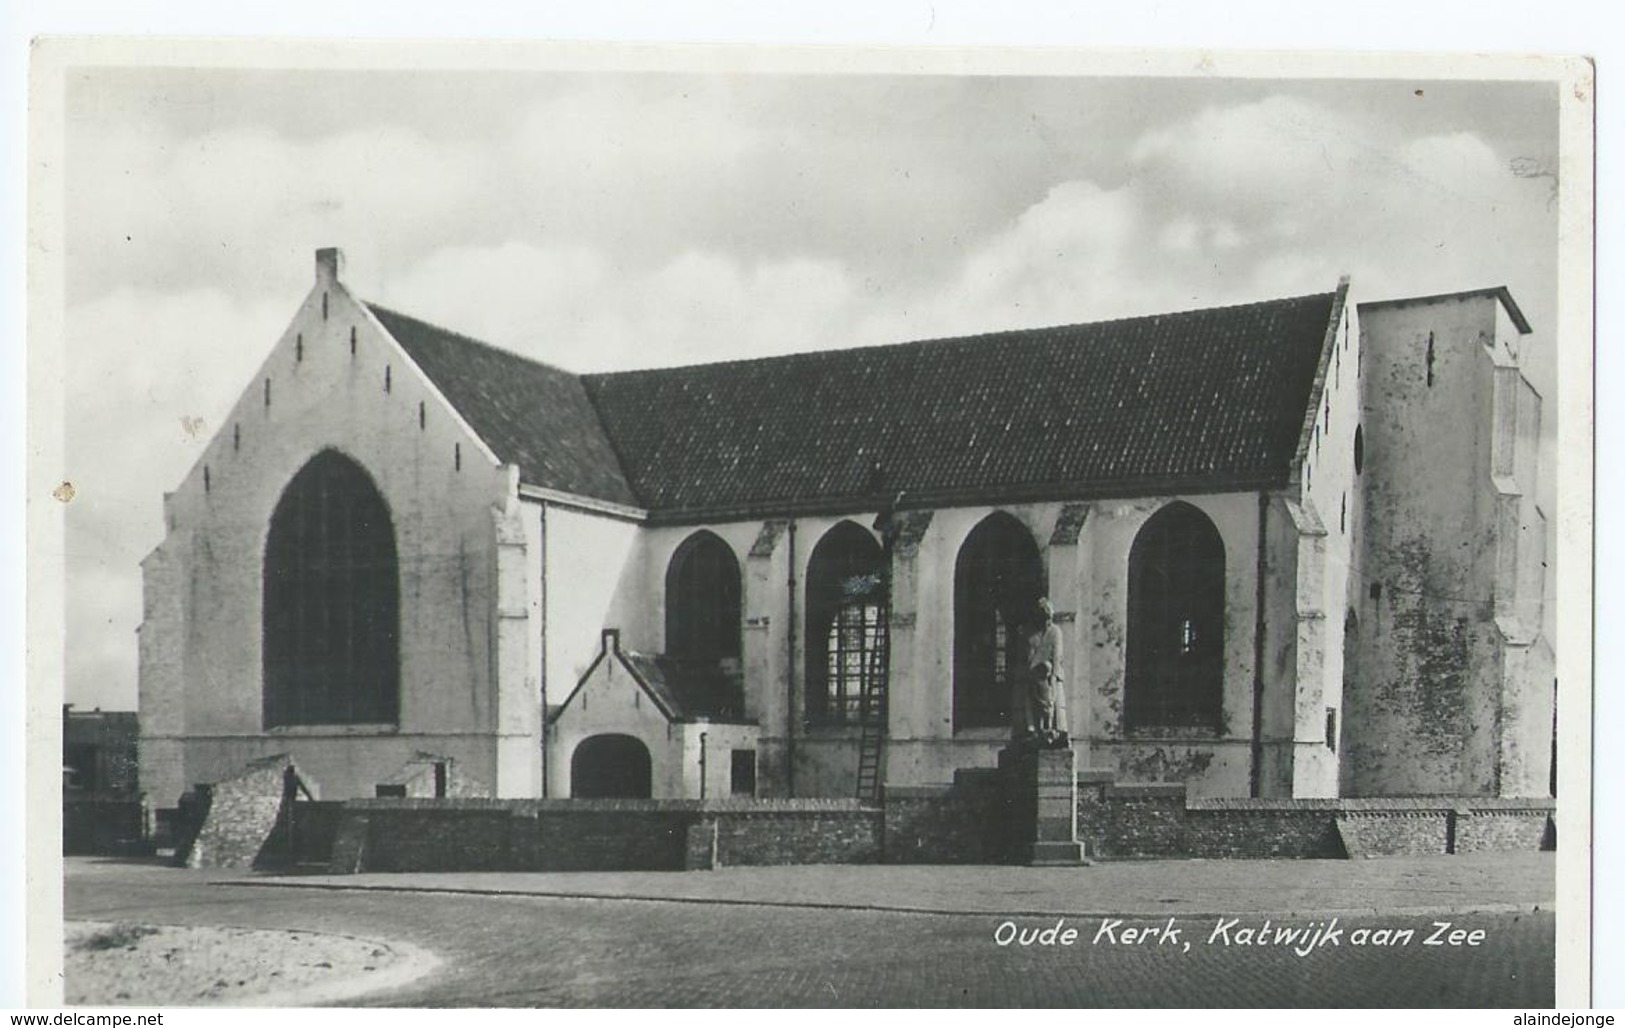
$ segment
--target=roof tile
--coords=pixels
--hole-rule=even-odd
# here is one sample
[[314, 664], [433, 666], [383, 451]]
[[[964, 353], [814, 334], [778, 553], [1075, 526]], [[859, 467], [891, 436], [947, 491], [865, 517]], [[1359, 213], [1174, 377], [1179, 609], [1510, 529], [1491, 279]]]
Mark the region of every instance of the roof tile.
[[814, 506], [878, 506], [901, 491], [911, 504], [1258, 488], [1286, 483], [1336, 294], [1327, 293], [1223, 308], [951, 339], [642, 371], [575, 376], [376, 306], [371, 309], [501, 459], [516, 463], [529, 484], [649, 509], [665, 519], [786, 512]]

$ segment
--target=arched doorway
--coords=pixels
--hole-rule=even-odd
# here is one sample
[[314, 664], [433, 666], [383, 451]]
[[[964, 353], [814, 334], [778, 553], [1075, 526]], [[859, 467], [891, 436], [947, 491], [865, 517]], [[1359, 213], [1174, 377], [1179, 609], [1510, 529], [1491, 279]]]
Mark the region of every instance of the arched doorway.
[[954, 648], [953, 723], [956, 731], [968, 728], [1010, 726], [1013, 675], [1025, 668], [1025, 632], [1035, 616], [1037, 600], [1045, 593], [1046, 574], [1038, 548], [1026, 526], [1009, 514], [997, 512], [984, 519], [969, 533], [957, 557], [954, 585]]
[[651, 794], [652, 771], [650, 754], [643, 742], [631, 736], [619, 734], [607, 734], [588, 737], [576, 747], [571, 759], [571, 794], [573, 798], [649, 798]]
[[396, 543], [389, 509], [368, 473], [353, 460], [331, 449], [313, 456], [288, 484], [271, 517], [263, 564], [263, 725], [395, 724], [399, 717], [399, 591]]
[[1156, 512], [1139, 531], [1129, 555], [1129, 577], [1125, 719], [1128, 727], [1219, 727], [1221, 721], [1224, 656], [1225, 549], [1218, 531], [1207, 515], [1188, 503], [1175, 502]]

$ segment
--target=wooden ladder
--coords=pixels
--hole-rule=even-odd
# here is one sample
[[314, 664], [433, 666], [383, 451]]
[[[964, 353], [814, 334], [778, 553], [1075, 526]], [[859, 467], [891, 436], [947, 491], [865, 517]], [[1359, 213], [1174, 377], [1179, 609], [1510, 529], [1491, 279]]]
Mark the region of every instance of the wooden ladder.
[[859, 800], [878, 803], [881, 789], [884, 749], [888, 718], [887, 689], [889, 670], [889, 603], [884, 596], [880, 607], [874, 647], [870, 653], [868, 673], [863, 677], [859, 708], [860, 742], [856, 795]]

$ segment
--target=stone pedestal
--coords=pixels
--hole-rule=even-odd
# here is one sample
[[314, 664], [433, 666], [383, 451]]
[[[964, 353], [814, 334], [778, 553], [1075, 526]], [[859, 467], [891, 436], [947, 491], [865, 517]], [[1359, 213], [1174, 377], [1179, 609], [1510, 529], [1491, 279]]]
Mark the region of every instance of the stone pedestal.
[[1039, 750], [1011, 745], [999, 753], [999, 764], [1008, 798], [1010, 855], [1013, 862], [1035, 866], [1078, 866], [1088, 864], [1076, 830], [1077, 804], [1076, 757], [1071, 749]]

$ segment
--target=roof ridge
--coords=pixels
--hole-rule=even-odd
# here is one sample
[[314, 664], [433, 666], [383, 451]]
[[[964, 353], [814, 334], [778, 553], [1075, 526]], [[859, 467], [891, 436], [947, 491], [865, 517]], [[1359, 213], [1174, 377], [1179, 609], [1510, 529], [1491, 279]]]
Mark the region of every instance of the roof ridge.
[[519, 360], [579, 379], [584, 378], [583, 374], [563, 367], [469, 335], [371, 301], [363, 300], [362, 304], [375, 314], [382, 314], [412, 322], [424, 328], [465, 343], [498, 353], [506, 357]]
[[[789, 353], [665, 365], [618, 371], [578, 372], [457, 331], [373, 301], [362, 301], [370, 310], [412, 322], [446, 336], [579, 379], [585, 384], [588, 380], [681, 369], [733, 366], [862, 350], [895, 349], [977, 341], [986, 342], [1081, 328], [1094, 328], [1187, 317], [1312, 300], [1335, 295], [1336, 289], [1267, 299], [1085, 321], [1076, 321], [884, 342], [793, 351]], [[1488, 289], [1471, 292], [1495, 292]]]
[[1316, 300], [1334, 296], [1335, 290], [1276, 298], [1086, 321], [1056, 323], [1008, 329], [999, 329], [947, 336], [935, 336], [897, 341], [794, 351], [789, 353], [667, 365], [617, 371], [584, 372], [579, 375], [584, 381], [701, 368], [718, 368], [874, 350], [894, 350], [973, 342], [993, 342], [1084, 328], [1097, 329], [1128, 324], [1197, 316]]

